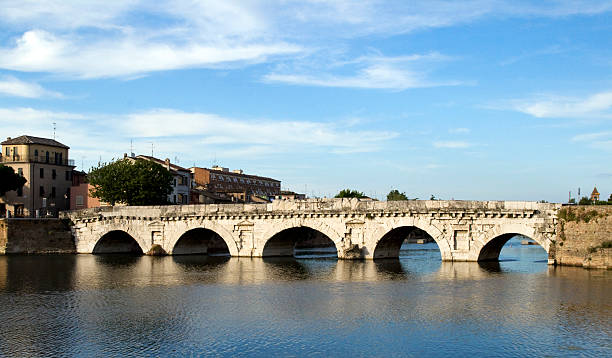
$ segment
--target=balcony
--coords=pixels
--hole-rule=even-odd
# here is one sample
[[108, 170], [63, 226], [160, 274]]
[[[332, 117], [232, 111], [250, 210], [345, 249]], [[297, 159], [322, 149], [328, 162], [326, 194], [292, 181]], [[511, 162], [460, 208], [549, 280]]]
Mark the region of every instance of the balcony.
[[21, 155], [12, 155], [10, 156], [0, 155], [0, 163], [28, 163], [26, 162], [35, 163], [41, 163], [54, 165], [67, 166], [74, 166], [74, 160], [70, 159], [64, 159], [60, 160], [55, 158], [48, 158], [45, 156], [32, 156], [28, 157]]

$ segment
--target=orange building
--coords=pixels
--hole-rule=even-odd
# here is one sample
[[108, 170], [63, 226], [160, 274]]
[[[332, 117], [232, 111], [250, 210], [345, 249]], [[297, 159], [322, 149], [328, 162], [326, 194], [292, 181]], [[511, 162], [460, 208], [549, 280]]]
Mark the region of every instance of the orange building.
[[70, 210], [75, 210], [96, 207], [100, 207], [101, 204], [98, 198], [94, 198], [90, 196], [89, 191], [92, 187], [88, 182], [86, 173], [81, 171], [73, 171], [72, 178], [72, 185], [70, 189]]

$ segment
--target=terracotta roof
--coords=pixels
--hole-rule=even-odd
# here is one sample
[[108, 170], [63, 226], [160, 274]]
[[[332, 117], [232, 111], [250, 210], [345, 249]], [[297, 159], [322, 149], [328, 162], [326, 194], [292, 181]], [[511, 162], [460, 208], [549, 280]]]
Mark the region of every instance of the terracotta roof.
[[[150, 156], [143, 155], [139, 155], [135, 157], [155, 162], [161, 165], [165, 166], [166, 162], [163, 160]], [[189, 172], [190, 174], [190, 170], [182, 167], [175, 164], [170, 163], [170, 167], [172, 170]]]
[[37, 144], [44, 145], [69, 149], [69, 147], [53, 139], [44, 138], [25, 135], [14, 138], [8, 139], [1, 143], [3, 145], [16, 145], [33, 144]]

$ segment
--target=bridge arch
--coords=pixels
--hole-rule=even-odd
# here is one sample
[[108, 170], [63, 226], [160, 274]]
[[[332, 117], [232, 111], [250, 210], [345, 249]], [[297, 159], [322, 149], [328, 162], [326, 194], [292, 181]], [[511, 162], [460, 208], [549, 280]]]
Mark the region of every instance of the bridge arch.
[[508, 224], [506, 225], [496, 225], [493, 229], [488, 231], [479, 238], [475, 240], [475, 245], [472, 251], [473, 255], [478, 255], [470, 258], [475, 261], [498, 261], [502, 249], [506, 242], [515, 236], [520, 235], [533, 240], [539, 245], [549, 254], [550, 240], [541, 233], [537, 232], [536, 227], [517, 224]]
[[110, 230], [104, 234], [96, 241], [94, 246], [91, 251], [94, 254], [114, 254], [118, 253], [133, 254], [138, 254], [142, 255], [144, 252], [143, 248], [137, 239], [124, 230]]
[[413, 230], [417, 229], [424, 232], [432, 238], [439, 248], [442, 260], [448, 260], [451, 256], [451, 249], [448, 241], [444, 236], [443, 230], [441, 230], [433, 224], [421, 222], [421, 220], [407, 220], [402, 222], [395, 222], [391, 224], [385, 225], [375, 230], [372, 234], [371, 242], [367, 246], [366, 258], [378, 259], [383, 258], [399, 258], [399, 254], [402, 243], [408, 233]]
[[338, 257], [340, 254], [340, 249], [342, 246], [342, 236], [337, 233], [332, 227], [320, 221], [292, 221], [282, 222], [276, 224], [263, 235], [263, 241], [255, 255], [263, 257], [270, 256], [294, 256], [293, 250], [297, 242], [300, 241], [284, 236], [293, 234], [302, 235], [322, 235], [328, 239], [335, 246]]
[[187, 231], [181, 235], [174, 245], [171, 252], [174, 255], [205, 254], [211, 255], [212, 254], [229, 254], [229, 248], [223, 239], [215, 232], [211, 230], [203, 228], [195, 228]]
[[[226, 229], [222, 226], [212, 221], [199, 221], [195, 222], [189, 222], [176, 229], [177, 234], [172, 236], [167, 245], [169, 253], [174, 254], [174, 251], [178, 243], [180, 248], [179, 240], [184, 239], [189, 232], [194, 232], [194, 230], [200, 230], [209, 234], [213, 234], [215, 235], [224, 242], [231, 256], [239, 256], [239, 250], [238, 245], [230, 231]], [[177, 253], [180, 254], [184, 254], [187, 252]], [[199, 252], [191, 252], [195, 254]]]

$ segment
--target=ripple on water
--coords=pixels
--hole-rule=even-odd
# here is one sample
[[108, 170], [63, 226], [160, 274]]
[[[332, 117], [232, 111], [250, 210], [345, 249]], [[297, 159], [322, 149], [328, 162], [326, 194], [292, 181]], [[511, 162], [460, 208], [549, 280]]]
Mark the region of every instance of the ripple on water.
[[442, 356], [454, 355], [497, 356], [610, 356], [612, 347], [612, 272], [548, 267], [532, 246], [518, 246], [502, 252], [503, 262], [489, 264], [441, 262], [436, 244], [425, 244], [414, 250], [404, 246], [400, 260], [349, 261], [320, 258], [239, 259], [223, 257], [191, 256], [157, 258], [108, 256], [24, 257], [0, 257], [0, 356], [180, 356], [203, 355], [240, 356]]

